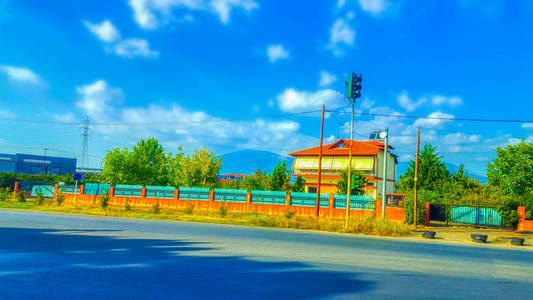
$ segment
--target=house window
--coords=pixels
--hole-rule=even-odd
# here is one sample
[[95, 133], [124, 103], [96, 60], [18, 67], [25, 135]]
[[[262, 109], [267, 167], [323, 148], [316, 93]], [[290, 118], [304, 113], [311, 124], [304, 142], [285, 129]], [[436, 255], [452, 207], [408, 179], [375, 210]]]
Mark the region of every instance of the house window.
[[308, 189], [308, 193], [316, 193], [317, 191], [317, 187], [313, 187], [309, 186]]
[[374, 186], [374, 182], [367, 182], [367, 184], [366, 185], [370, 187], [373, 187]]

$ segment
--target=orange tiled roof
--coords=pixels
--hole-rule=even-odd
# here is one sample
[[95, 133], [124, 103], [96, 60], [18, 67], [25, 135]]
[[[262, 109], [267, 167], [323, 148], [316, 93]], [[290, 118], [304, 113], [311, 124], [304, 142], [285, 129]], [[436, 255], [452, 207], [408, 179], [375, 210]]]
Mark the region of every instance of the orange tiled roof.
[[[352, 151], [352, 155], [367, 156], [374, 156], [381, 150], [385, 147], [383, 142], [375, 141], [359, 141], [353, 140]], [[339, 139], [337, 142], [325, 145], [322, 146], [322, 155], [327, 156], [349, 156], [349, 150], [350, 140]], [[316, 147], [290, 153], [288, 155], [295, 156], [319, 156], [319, 147]], [[389, 146], [390, 149], [394, 149], [390, 145]]]

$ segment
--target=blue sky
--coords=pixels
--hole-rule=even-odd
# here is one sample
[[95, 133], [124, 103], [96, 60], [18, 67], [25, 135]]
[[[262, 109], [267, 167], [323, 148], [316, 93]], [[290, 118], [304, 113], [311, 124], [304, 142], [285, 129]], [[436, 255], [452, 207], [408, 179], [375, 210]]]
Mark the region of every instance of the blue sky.
[[[357, 112], [405, 115], [531, 120], [533, 88], [533, 2], [526, 0], [457, 0], [451, 1], [377, 0], [313, 1], [206, 0], [44, 1], [0, 1], [0, 141], [0, 152], [42, 153], [45, 146], [49, 154], [73, 156], [82, 152], [79, 125], [14, 122], [7, 119], [77, 123], [87, 116], [95, 124], [194, 122], [190, 124], [154, 124], [142, 126], [93, 126], [89, 148], [92, 167], [98, 167], [107, 149], [135, 144], [141, 137], [157, 137], [171, 153], [181, 144], [187, 153], [204, 146], [221, 154], [243, 149], [266, 150], [282, 154], [318, 145], [320, 114], [296, 115], [291, 113], [318, 110], [323, 102], [327, 109], [346, 112], [349, 108], [343, 99], [344, 80], [350, 70], [363, 74], [363, 97], [356, 105]], [[356, 116], [356, 139], [365, 139], [372, 129], [388, 126], [395, 151], [401, 161], [413, 159], [417, 126], [422, 126], [422, 143], [433, 143], [448, 162], [458, 165], [463, 162], [472, 171], [484, 174], [486, 165], [495, 155], [495, 147], [524, 140], [533, 141], [533, 124], [481, 123], [419, 119]], [[347, 136], [348, 113], [327, 114], [324, 135], [327, 143]]]

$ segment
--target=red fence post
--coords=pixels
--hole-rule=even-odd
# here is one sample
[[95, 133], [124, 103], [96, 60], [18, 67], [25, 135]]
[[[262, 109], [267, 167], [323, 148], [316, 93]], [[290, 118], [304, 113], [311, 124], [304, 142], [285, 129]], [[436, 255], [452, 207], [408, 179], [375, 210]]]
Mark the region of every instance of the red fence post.
[[287, 207], [291, 206], [291, 195], [290, 191], [288, 192], [286, 192], [285, 203], [285, 204]]
[[381, 219], [382, 218], [382, 214], [380, 213], [378, 213], [382, 211], [382, 198], [377, 198], [375, 204], [375, 216], [377, 219]]
[[19, 190], [19, 182], [17, 181], [15, 181], [14, 186], [13, 196], [14, 198], [12, 199], [16, 199], [18, 190]]
[[54, 185], [54, 199], [58, 196], [59, 188], [59, 184], [57, 183], [55, 184]]
[[333, 218], [334, 216], [334, 194], [330, 192], [328, 201], [329, 200], [328, 204], [329, 212], [330, 212], [329, 214], [330, 218]]
[[208, 210], [211, 210], [213, 206], [214, 202], [214, 190], [210, 190], [209, 193], [209, 205]]
[[430, 225], [430, 204], [431, 203], [427, 202], [425, 204], [425, 225], [428, 226]]

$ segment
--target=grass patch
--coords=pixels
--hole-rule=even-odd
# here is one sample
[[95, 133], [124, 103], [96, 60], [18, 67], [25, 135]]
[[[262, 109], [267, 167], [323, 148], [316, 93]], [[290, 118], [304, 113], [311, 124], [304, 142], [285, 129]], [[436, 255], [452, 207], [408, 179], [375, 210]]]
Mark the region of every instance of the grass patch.
[[7, 201], [0, 202], [0, 208], [23, 209], [38, 211], [56, 212], [100, 216], [121, 217], [145, 219], [152, 219], [174, 221], [183, 221], [209, 223], [239, 225], [265, 227], [291, 229], [298, 229], [360, 234], [384, 236], [400, 236], [410, 234], [413, 228], [408, 225], [369, 217], [360, 219], [352, 218], [347, 229], [344, 225], [344, 220], [334, 219], [321, 219], [314, 217], [298, 217], [290, 212], [279, 216], [275, 216], [253, 212], [245, 213], [229, 212], [226, 207], [223, 212], [219, 210], [211, 211], [203, 211], [188, 207], [184, 209], [171, 209], [151, 206], [142, 208], [130, 206], [128, 211], [122, 206], [109, 205], [104, 208], [100, 206], [75, 206], [67, 205], [57, 206], [52, 199], [46, 199], [40, 206], [35, 199], [29, 199], [26, 203]]

